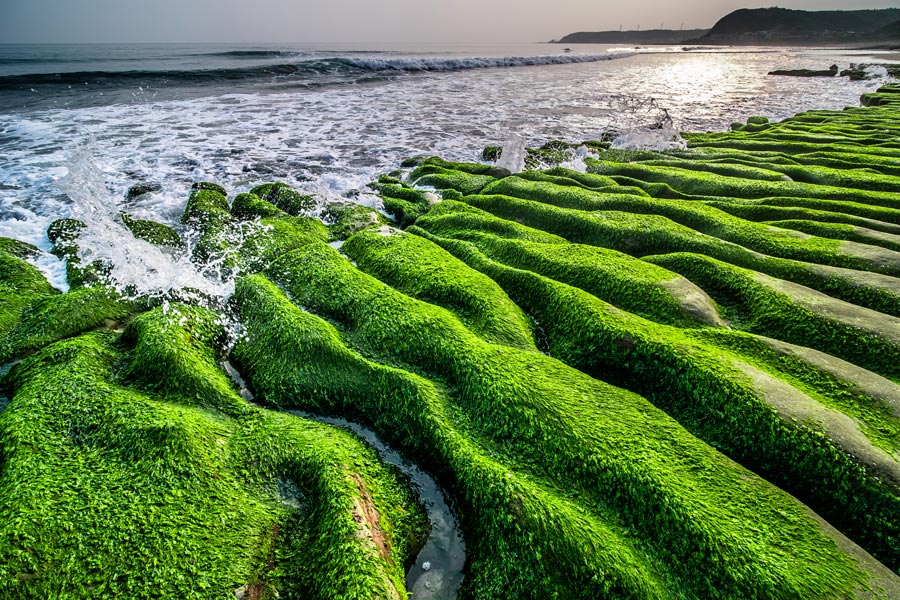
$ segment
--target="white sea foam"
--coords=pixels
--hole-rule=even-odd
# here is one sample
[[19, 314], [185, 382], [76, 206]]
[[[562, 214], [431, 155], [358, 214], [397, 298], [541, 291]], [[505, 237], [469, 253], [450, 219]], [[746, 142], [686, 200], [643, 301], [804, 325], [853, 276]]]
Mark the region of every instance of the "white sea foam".
[[345, 58], [339, 59], [343, 64], [371, 70], [434, 71], [450, 71], [474, 69], [575, 64], [612, 60], [629, 56], [635, 53], [628, 48], [615, 52], [608, 52], [604, 54], [553, 54], [530, 56], [425, 57], [383, 58]]
[[[628, 132], [616, 142], [624, 147], [655, 147], [679, 142], [663, 130], [641, 130], [659, 122], [659, 107], [665, 107], [675, 129], [715, 130], [758, 113], [777, 119], [811, 108], [837, 108], [857, 104], [859, 95], [881, 84], [877, 81], [820, 80], [793, 81], [764, 77], [773, 60], [765, 54], [642, 53], [621, 60], [578, 63], [583, 55], [574, 52], [546, 60], [564, 62], [543, 68], [507, 69], [435, 70], [372, 85], [341, 86], [295, 92], [228, 93], [199, 98], [160, 102], [138, 95], [133, 103], [0, 114], [0, 235], [28, 241], [46, 250], [51, 246], [44, 233], [51, 220], [72, 215], [98, 201], [96, 230], [107, 232], [90, 245], [94, 255], [126, 263], [114, 273], [121, 282], [161, 289], [183, 285], [222, 291], [214, 277], [205, 277], [183, 257], [161, 256], [132, 238], [115, 218], [119, 211], [177, 226], [193, 181], [214, 180], [236, 195], [266, 181], [281, 181], [317, 195], [323, 202], [351, 199], [380, 209], [379, 201], [364, 185], [412, 155], [439, 155], [450, 160], [478, 161], [482, 147], [500, 143], [513, 170], [521, 170], [519, 154], [507, 140], [519, 138], [524, 146], [537, 147], [552, 139], [574, 141], [597, 139], [603, 131]], [[79, 198], [78, 185], [61, 195], [57, 182], [69, 172], [72, 148], [90, 138], [89, 157], [98, 178], [95, 198]], [[439, 60], [477, 65], [479, 57], [388, 57], [435, 66]], [[159, 182], [161, 191], [126, 201], [126, 189], [138, 182]], [[779, 65], [805, 67], [810, 60], [798, 51], [795, 62], [779, 57]], [[55, 262], [58, 283], [61, 265]]]
[[889, 73], [885, 66], [879, 65], [868, 65], [864, 70], [868, 78], [873, 79], [885, 79], [889, 77]]
[[590, 155], [590, 150], [585, 146], [580, 146], [574, 150], [574, 156], [569, 160], [562, 163], [558, 166], [583, 173], [587, 173], [587, 166], [584, 159]]

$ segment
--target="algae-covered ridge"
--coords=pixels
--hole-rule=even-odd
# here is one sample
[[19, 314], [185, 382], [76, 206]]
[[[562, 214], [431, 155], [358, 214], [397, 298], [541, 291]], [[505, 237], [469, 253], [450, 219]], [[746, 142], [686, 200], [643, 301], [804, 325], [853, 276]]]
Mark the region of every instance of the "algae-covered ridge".
[[[900, 88], [885, 87], [845, 111], [811, 111], [777, 123], [757, 116], [725, 133], [685, 134], [689, 148], [664, 152], [610, 150], [608, 140], [594, 144], [584, 173], [551, 165], [571, 158], [572, 144], [554, 143], [529, 153], [531, 170], [514, 174], [494, 166], [419, 157], [369, 185], [381, 197], [385, 213], [348, 203], [328, 205], [313, 219], [318, 200], [276, 182], [233, 196], [216, 183], [195, 183], [181, 220], [194, 262], [208, 273], [235, 280], [233, 297], [200, 305], [194, 295], [128, 299], [107, 284], [105, 265], [79, 263], [80, 221], [59, 220], [47, 231], [57, 255], [66, 259], [71, 291], [59, 294], [29, 261], [36, 248], [0, 238], [0, 366], [0, 475], [0, 598], [408, 598], [405, 577], [432, 526], [414, 484], [358, 436], [313, 417], [337, 417], [364, 427], [435, 479], [457, 514], [466, 552], [462, 586], [433, 589], [443, 598], [843, 598], [900, 598], [900, 102]], [[186, 247], [179, 231], [123, 214], [120, 219], [136, 238], [175, 251]], [[449, 565], [429, 564], [437, 583]]]

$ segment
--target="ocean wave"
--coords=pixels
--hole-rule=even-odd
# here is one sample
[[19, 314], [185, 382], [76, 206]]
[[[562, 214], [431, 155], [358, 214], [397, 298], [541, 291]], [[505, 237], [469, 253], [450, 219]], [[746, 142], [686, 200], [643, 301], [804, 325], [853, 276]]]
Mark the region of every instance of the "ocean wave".
[[473, 69], [557, 65], [595, 62], [626, 57], [631, 53], [621, 53], [593, 54], [574, 54], [523, 56], [489, 57], [437, 57], [371, 58], [338, 58], [333, 60], [342, 62], [348, 66], [377, 71], [393, 70], [404, 71], [453, 71]]
[[276, 58], [298, 56], [302, 53], [296, 51], [282, 50], [235, 50], [229, 51], [191, 54], [187, 56], [202, 57], [215, 57], [238, 58]]
[[389, 72], [402, 73], [456, 71], [474, 69], [559, 65], [602, 61], [625, 57], [628, 53], [610, 53], [593, 55], [570, 54], [560, 55], [487, 57], [403, 57], [391, 58], [346, 56], [276, 64], [211, 69], [179, 70], [88, 71], [0, 76], [0, 90], [10, 90], [43, 85], [82, 85], [89, 84], [110, 85], [121, 84], [148, 85], [155, 83], [205, 84], [255, 79], [298, 77], [314, 77], [323, 75], [357, 77], [367, 73]]

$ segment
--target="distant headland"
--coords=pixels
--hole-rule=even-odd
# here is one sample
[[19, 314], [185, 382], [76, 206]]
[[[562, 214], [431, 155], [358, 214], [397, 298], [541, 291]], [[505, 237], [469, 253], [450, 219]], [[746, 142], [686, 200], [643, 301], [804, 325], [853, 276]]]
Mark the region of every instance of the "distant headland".
[[679, 44], [689, 39], [701, 37], [707, 33], [709, 29], [676, 30], [657, 29], [653, 30], [582, 32], [578, 32], [567, 35], [559, 40], [554, 40], [550, 43], [580, 44], [585, 43], [610, 44], [645, 44], [656, 45]]
[[579, 32], [567, 35], [553, 43], [572, 43], [680, 44], [685, 43], [711, 45], [806, 45], [863, 44], [900, 42], [900, 8], [869, 10], [823, 11], [808, 11], [777, 8], [739, 9], [721, 18], [711, 29]]

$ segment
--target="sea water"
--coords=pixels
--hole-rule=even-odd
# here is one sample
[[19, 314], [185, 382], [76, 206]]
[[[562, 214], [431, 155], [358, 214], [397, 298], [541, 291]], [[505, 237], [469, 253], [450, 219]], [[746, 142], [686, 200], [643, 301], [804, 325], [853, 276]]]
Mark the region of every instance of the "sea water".
[[[520, 167], [524, 149], [555, 139], [582, 141], [617, 132], [621, 148], [678, 146], [678, 131], [721, 130], [754, 114], [779, 119], [807, 109], [835, 109], [858, 104], [858, 97], [884, 80], [852, 82], [845, 78], [795, 78], [766, 76], [774, 68], [816, 68], [879, 60], [872, 52], [811, 49], [570, 46], [545, 44], [451, 47], [172, 45], [0, 45], [0, 234], [49, 248], [45, 227], [54, 219], [73, 216], [92, 221], [85, 251], [112, 263], [121, 284], [147, 288], [198, 287], [211, 294], [228, 294], [229, 286], [181, 256], [162, 256], [130, 237], [115, 219], [120, 211], [176, 226], [193, 182], [211, 179], [237, 194], [261, 182], [282, 181], [317, 196], [316, 215], [326, 203], [349, 199], [381, 209], [378, 198], [367, 192], [366, 184], [413, 155], [438, 155], [451, 160], [477, 161], [485, 145], [501, 145], [508, 149], [504, 163]], [[57, 287], [65, 287], [62, 265], [46, 254], [35, 261]], [[127, 200], [124, 194], [131, 185], [150, 182], [160, 184], [160, 191]], [[584, 168], [577, 156], [570, 167]]]

